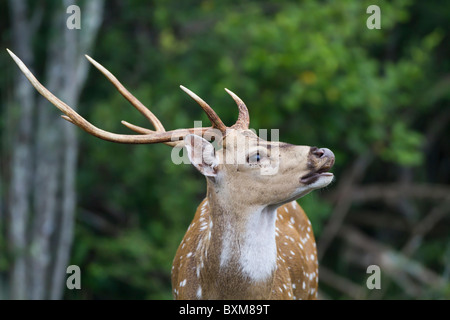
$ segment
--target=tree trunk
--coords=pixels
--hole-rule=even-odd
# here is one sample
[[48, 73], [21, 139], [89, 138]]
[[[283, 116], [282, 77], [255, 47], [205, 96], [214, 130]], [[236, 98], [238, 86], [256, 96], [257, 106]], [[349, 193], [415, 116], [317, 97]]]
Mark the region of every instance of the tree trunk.
[[[26, 273], [27, 225], [29, 217], [30, 203], [30, 186], [32, 167], [32, 145], [34, 98], [34, 93], [24, 77], [18, 77], [15, 86], [14, 98], [20, 111], [17, 126], [17, 130], [14, 134], [11, 164], [11, 172], [8, 202], [8, 213], [9, 225], [7, 229], [8, 233], [7, 237], [10, 251], [12, 255], [12, 260], [10, 276], [10, 299], [22, 299], [26, 298], [27, 285], [26, 280]], [[13, 36], [15, 40], [14, 48], [26, 64], [32, 66], [32, 54], [30, 42], [30, 32], [27, 5], [24, 0], [10, 0], [10, 6]]]
[[[78, 152], [78, 145], [76, 137], [76, 127], [68, 123], [64, 122], [64, 142], [63, 140], [64, 152], [62, 162], [62, 177], [63, 183], [62, 188], [61, 215], [59, 223], [60, 227], [57, 235], [57, 239], [55, 249], [56, 254], [54, 266], [52, 270], [53, 278], [50, 287], [50, 299], [59, 299], [62, 295], [65, 283], [66, 269], [69, 261], [72, 242], [75, 217], [75, 205], [76, 201], [75, 186], [75, 176]], [[103, 17], [103, 0], [87, 1], [85, 8], [85, 14], [83, 14], [83, 27], [78, 42], [74, 41], [71, 30], [66, 29], [66, 48], [65, 53], [66, 61], [70, 61], [74, 62], [72, 66], [72, 74], [76, 74], [75, 81], [71, 81], [71, 77], [66, 77], [64, 94], [66, 94], [69, 104], [74, 106], [78, 104], [79, 96], [84, 83], [87, 77], [88, 64], [82, 55], [90, 52]], [[78, 50], [70, 50], [70, 43], [78, 43]], [[67, 7], [70, 1], [65, 0]]]
[[[34, 89], [23, 76], [18, 76], [15, 99], [20, 107], [18, 129], [13, 134], [11, 170], [8, 207], [8, 241], [12, 262], [10, 270], [10, 299], [60, 299], [63, 294], [66, 271], [69, 262], [73, 233], [76, 197], [75, 188], [75, 178], [78, 150], [77, 138], [74, 126], [61, 120], [57, 109], [51, 106], [49, 102], [35, 93]], [[46, 87], [75, 109], [78, 102], [79, 95], [87, 76], [87, 61], [79, 59], [82, 54], [90, 52], [103, 16], [103, 0], [83, 1], [81, 8], [81, 29], [67, 29], [66, 20], [69, 16], [65, 10], [72, 2], [66, 0], [56, 7], [52, 19], [52, 35], [48, 42], [47, 58], [45, 71]], [[37, 19], [29, 19], [27, 12], [27, 2], [22, 0], [12, 0], [10, 3], [14, 37], [13, 50], [28, 66], [33, 66], [32, 33], [38, 29]]]

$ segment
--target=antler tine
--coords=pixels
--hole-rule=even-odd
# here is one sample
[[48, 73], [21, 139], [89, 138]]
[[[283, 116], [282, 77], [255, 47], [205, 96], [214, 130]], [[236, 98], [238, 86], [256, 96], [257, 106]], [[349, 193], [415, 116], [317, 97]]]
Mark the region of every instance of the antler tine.
[[[138, 133], [145, 134], [151, 134], [155, 133], [155, 131], [145, 128], [129, 123], [126, 121], [122, 120], [121, 123], [128, 128]], [[183, 143], [185, 142], [181, 140], [182, 141], [176, 141], [164, 142], [164, 144], [169, 146], [172, 147], [176, 147], [178, 144]]]
[[151, 134], [156, 132], [156, 131], [142, 127], [132, 124], [126, 121], [122, 120], [121, 123], [128, 128], [138, 133], [143, 134]]
[[[83, 118], [66, 104], [59, 99], [55, 96], [42, 85], [34, 76], [29, 70], [23, 62], [12, 52], [8, 48], [7, 51], [21, 70], [23, 73], [38, 92], [53, 104], [69, 118], [70, 118], [72, 123], [76, 123], [79, 122], [83, 124], [88, 121]], [[88, 127], [88, 125], [85, 126]]]
[[[108, 80], [112, 83], [125, 98], [139, 111], [150, 121], [156, 130], [156, 132], [162, 132], [166, 131], [164, 127], [158, 118], [133, 95], [127, 90], [113, 74], [99, 63], [89, 56], [85, 54], [85, 56], [89, 61], [92, 64], [101, 72], [106, 76]], [[155, 133], [155, 131], [149, 129], [134, 125], [125, 121], [121, 121], [121, 123], [130, 129], [138, 133], [143, 134], [151, 134]], [[163, 142], [167, 145], [173, 147], [177, 145], [177, 142]]]
[[185, 87], [181, 85], [180, 84], [180, 88], [184, 91], [194, 100], [200, 105], [207, 115], [213, 126], [215, 128], [219, 129], [222, 133], [226, 132], [227, 128], [212, 108], [203, 100], [190, 90]]
[[231, 96], [238, 106], [239, 110], [239, 114], [238, 118], [236, 122], [232, 127], [233, 128], [244, 129], [248, 129], [250, 121], [249, 117], [249, 113], [247, 108], [244, 102], [235, 94], [230, 90], [226, 88], [225, 87], [226, 92]]
[[107, 78], [117, 89], [129, 102], [149, 120], [155, 128], [157, 132], [165, 132], [164, 127], [156, 116], [135, 97], [123, 86], [113, 74], [99, 63], [89, 56], [85, 55], [86, 58], [100, 71], [104, 74]]

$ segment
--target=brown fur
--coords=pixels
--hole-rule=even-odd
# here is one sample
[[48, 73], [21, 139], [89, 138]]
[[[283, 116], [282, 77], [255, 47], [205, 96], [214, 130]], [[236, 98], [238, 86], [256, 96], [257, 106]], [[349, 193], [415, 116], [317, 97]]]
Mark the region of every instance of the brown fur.
[[[200, 239], [207, 239], [209, 233], [210, 209], [205, 198], [198, 208], [194, 218], [179, 247], [173, 262], [172, 273], [172, 282], [174, 299], [198, 299], [197, 294], [198, 288], [202, 287], [202, 297], [206, 296], [211, 299], [315, 299], [317, 295], [318, 279], [318, 267], [316, 247], [311, 225], [300, 205], [293, 201], [278, 208], [277, 213], [276, 227], [278, 228], [276, 239], [278, 253], [277, 268], [272, 277], [267, 283], [257, 284], [251, 284], [245, 277], [230, 270], [230, 274], [223, 274], [219, 277], [218, 261], [211, 261], [217, 267], [206, 271], [200, 268], [200, 278], [196, 273], [197, 267], [201, 267], [201, 262], [205, 265], [205, 251], [219, 251], [221, 247], [216, 247], [208, 241], [204, 241], [204, 245], [201, 254], [193, 253], [188, 258], [189, 251], [198, 246]], [[204, 220], [208, 227], [200, 230]], [[184, 286], [179, 285], [185, 281]], [[211, 259], [217, 259], [217, 255]]]

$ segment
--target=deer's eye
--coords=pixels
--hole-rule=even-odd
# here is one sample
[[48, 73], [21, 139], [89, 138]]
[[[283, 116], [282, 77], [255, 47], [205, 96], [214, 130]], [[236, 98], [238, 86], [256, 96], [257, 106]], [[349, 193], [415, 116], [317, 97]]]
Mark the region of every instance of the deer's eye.
[[249, 156], [247, 160], [248, 163], [258, 163], [261, 159], [262, 157], [260, 153], [258, 152], [254, 154]]

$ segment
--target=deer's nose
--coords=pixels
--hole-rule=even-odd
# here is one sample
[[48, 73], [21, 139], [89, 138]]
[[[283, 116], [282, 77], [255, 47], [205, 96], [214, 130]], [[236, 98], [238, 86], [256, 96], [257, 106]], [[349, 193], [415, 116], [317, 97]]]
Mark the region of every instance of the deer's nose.
[[311, 147], [310, 152], [313, 155], [318, 158], [327, 158], [334, 161], [335, 155], [334, 157], [334, 153], [331, 150], [327, 148], [323, 148]]

